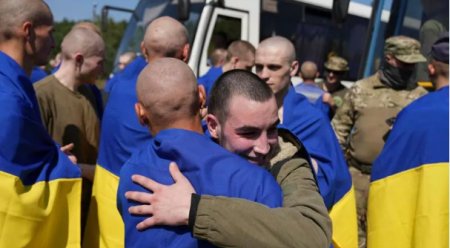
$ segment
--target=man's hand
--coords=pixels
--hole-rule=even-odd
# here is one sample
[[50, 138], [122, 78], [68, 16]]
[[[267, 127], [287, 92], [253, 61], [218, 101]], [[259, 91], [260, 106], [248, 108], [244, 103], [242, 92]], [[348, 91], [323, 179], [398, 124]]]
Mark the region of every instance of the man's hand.
[[139, 231], [157, 225], [168, 225], [172, 226], [187, 225], [188, 223], [191, 200], [191, 195], [196, 192], [193, 187], [186, 177], [180, 172], [176, 163], [172, 162], [169, 167], [170, 173], [175, 182], [174, 184], [166, 186], [158, 183], [148, 178], [138, 175], [133, 175], [132, 180], [136, 183], [144, 187], [153, 192], [154, 194], [142, 192], [130, 191], [125, 193], [125, 197], [128, 199], [145, 204], [145, 205], [134, 206], [129, 208], [129, 213], [137, 215], [151, 215], [136, 226]]
[[327, 104], [331, 107], [335, 105], [334, 100], [331, 94], [327, 92], [326, 91], [323, 95], [322, 101], [326, 104]]
[[63, 153], [67, 155], [70, 160], [73, 164], [77, 164], [77, 160], [76, 156], [71, 153], [71, 151], [74, 147], [74, 144], [72, 143], [66, 145], [61, 147], [60, 149]]

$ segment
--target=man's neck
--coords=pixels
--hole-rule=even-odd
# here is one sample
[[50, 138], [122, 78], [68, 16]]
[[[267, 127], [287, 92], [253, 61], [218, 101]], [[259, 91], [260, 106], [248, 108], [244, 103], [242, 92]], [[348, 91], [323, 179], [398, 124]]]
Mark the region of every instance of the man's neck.
[[275, 95], [277, 103], [278, 109], [282, 108], [285, 96], [287, 95], [289, 88], [289, 86], [285, 88], [276, 93]]
[[317, 86], [314, 80], [306, 79], [308, 80], [303, 80], [303, 84], [304, 83], [308, 85], [310, 85]]
[[69, 62], [62, 61], [61, 64], [60, 68], [54, 73], [54, 75], [58, 80], [63, 85], [70, 90], [74, 92], [78, 90], [78, 87], [84, 82], [82, 82], [78, 79], [77, 79], [75, 71], [77, 71], [76, 70], [75, 66], [71, 64], [66, 64]]
[[154, 129], [150, 130], [153, 136], [157, 135], [160, 131], [168, 129], [181, 129], [190, 131], [198, 133], [203, 135], [204, 134], [203, 129], [201, 125], [200, 116], [196, 116], [188, 119], [181, 119], [170, 123], [170, 125], [166, 125], [162, 126], [154, 125]]
[[233, 69], [233, 66], [231, 62], [226, 62], [222, 67], [222, 69], [223, 73], [224, 73]]
[[443, 77], [444, 76], [440, 76], [436, 79], [435, 84], [436, 86], [436, 90], [438, 90], [444, 87], [449, 85], [449, 78]]
[[280, 91], [276, 94], [275, 95], [276, 100], [278, 108], [278, 112], [279, 118], [281, 123], [283, 123], [283, 114], [284, 112], [283, 107], [284, 99], [287, 94], [289, 90], [289, 86], [284, 89]]

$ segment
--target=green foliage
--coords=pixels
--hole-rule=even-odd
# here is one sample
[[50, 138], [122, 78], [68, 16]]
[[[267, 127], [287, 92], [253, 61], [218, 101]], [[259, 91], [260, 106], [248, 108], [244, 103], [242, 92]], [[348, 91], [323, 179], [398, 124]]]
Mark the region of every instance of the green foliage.
[[[114, 67], [114, 62], [117, 50], [120, 44], [124, 31], [126, 27], [127, 23], [126, 21], [116, 22], [111, 19], [109, 19], [107, 23], [107, 29], [104, 31], [102, 33], [106, 46], [106, 56], [105, 73], [106, 79], [112, 71]], [[99, 25], [101, 24], [97, 23]]]
[[[106, 58], [104, 70], [103, 79], [108, 78], [114, 67], [114, 61], [117, 49], [119, 45], [124, 31], [128, 22], [124, 21], [116, 22], [110, 18], [107, 23], [107, 27], [106, 31], [102, 31], [102, 35], [106, 45]], [[65, 35], [70, 31], [72, 27], [76, 22], [64, 19], [63, 21], [54, 23], [55, 29], [54, 34], [55, 44], [56, 44], [54, 50], [52, 51], [51, 58], [61, 51], [60, 45]], [[100, 22], [99, 20], [94, 23], [100, 27]]]

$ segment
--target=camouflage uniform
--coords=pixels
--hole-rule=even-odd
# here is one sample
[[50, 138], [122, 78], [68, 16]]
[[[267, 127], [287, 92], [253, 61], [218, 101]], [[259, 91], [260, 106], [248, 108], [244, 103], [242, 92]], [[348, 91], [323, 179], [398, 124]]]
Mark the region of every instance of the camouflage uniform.
[[[427, 93], [422, 87], [418, 87], [412, 90], [395, 90], [384, 84], [380, 80], [380, 76], [381, 70], [376, 74], [358, 81], [350, 89], [347, 95], [345, 96], [343, 105], [338, 109], [332, 121], [332, 125], [342, 149], [345, 153], [352, 177], [356, 195], [360, 241], [360, 247], [365, 247], [365, 235], [366, 225], [365, 221], [368, 191], [369, 187], [371, 167], [372, 163], [379, 154], [384, 144], [384, 138], [390, 129], [393, 122], [399, 111], [414, 100]], [[419, 43], [413, 39], [401, 36], [386, 39], [385, 52], [391, 54], [398, 60], [409, 63], [416, 63], [420, 56], [419, 47]]]

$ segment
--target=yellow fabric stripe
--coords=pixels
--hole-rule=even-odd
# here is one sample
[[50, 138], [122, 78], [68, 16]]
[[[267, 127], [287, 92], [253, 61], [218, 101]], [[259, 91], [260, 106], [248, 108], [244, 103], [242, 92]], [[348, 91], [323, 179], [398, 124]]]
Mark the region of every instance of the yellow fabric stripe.
[[394, 247], [398, 248], [407, 247], [428, 248], [449, 247], [449, 231], [448, 226], [449, 222], [449, 163], [438, 163], [425, 165], [411, 169], [371, 183], [369, 194], [368, 209], [368, 248], [387, 247]]
[[433, 86], [432, 82], [428, 81], [420, 81], [419, 80], [418, 85], [423, 87], [427, 89], [432, 89], [433, 87]]
[[97, 164], [95, 171], [95, 175], [89, 212], [84, 238], [83, 245], [84, 248], [89, 248], [106, 247], [104, 248], [124, 247], [124, 225], [116, 204], [119, 177], [98, 165]]
[[334, 205], [330, 212], [330, 217], [332, 221], [333, 228], [333, 232], [332, 236], [333, 244], [335, 248], [354, 248], [358, 247], [357, 221], [356, 208], [355, 195], [353, 185], [350, 190]]
[[81, 184], [81, 178], [65, 179], [38, 182], [30, 186], [24, 186], [19, 177], [0, 171], [0, 247], [6, 247], [10, 248], [19, 247], [80, 247]]

